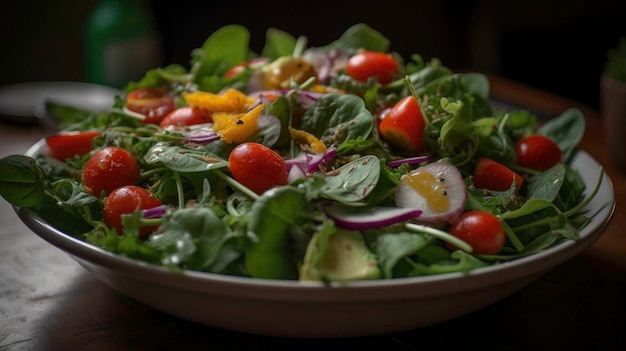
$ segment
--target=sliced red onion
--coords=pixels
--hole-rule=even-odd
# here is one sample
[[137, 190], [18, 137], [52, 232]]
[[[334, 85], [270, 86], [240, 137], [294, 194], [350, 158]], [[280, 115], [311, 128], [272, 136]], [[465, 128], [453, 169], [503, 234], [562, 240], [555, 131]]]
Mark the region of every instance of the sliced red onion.
[[403, 164], [409, 164], [413, 165], [418, 164], [429, 161], [430, 157], [426, 155], [427, 156], [420, 156], [408, 158], [401, 159], [388, 162], [387, 161], [387, 166], [394, 168], [398, 167]]
[[350, 56], [347, 51], [336, 48], [329, 50], [316, 49], [312, 48], [304, 52], [302, 57], [308, 62], [312, 64], [317, 73], [318, 81], [323, 84], [328, 83], [331, 77], [336, 76], [338, 71], [344, 68]]
[[315, 104], [323, 93], [315, 92], [304, 90], [296, 90], [278, 89], [273, 90], [262, 90], [253, 92], [247, 95], [251, 98], [258, 99], [266, 104], [271, 102], [266, 96], [296, 94], [296, 100], [298, 104], [304, 108], [307, 108]]
[[335, 203], [325, 208], [326, 214], [333, 219], [337, 227], [349, 230], [360, 230], [375, 229], [384, 227], [416, 218], [422, 214], [422, 210], [413, 208], [381, 207], [354, 207]]
[[336, 148], [330, 148], [327, 149], [324, 153], [318, 154], [311, 154], [302, 152], [295, 157], [284, 161], [288, 171], [293, 167], [296, 166], [300, 167], [305, 173], [312, 173], [318, 170], [320, 165], [322, 165], [330, 161], [335, 157], [337, 153]]
[[292, 164], [288, 169], [288, 183], [292, 183], [297, 180], [299, 179], [306, 178], [307, 176], [305, 170], [298, 164]]
[[198, 129], [198, 130], [187, 132], [183, 140], [187, 142], [192, 142], [198, 144], [206, 144], [210, 143], [214, 141], [220, 140], [220, 136], [211, 129]]
[[335, 157], [337, 153], [336, 148], [329, 148], [322, 154], [314, 154], [316, 155], [307, 154], [307, 165], [306, 172], [311, 173], [319, 169], [319, 166], [325, 164], [331, 160]]
[[160, 205], [162, 206], [158, 206], [148, 209], [142, 210], [142, 214], [143, 218], [149, 219], [152, 218], [158, 218], [163, 217], [166, 213], [168, 208], [164, 205]]
[[290, 159], [286, 159], [284, 162], [287, 168], [288, 173], [289, 172], [291, 168], [295, 166], [299, 167], [304, 171], [307, 167], [307, 154], [303, 152], [302, 152], [295, 157]]

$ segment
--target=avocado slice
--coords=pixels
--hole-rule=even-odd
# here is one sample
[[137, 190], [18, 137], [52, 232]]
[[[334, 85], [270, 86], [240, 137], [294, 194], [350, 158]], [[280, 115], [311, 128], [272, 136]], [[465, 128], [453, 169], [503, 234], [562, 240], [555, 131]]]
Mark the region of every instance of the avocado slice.
[[300, 281], [341, 281], [375, 279], [382, 278], [376, 255], [368, 249], [360, 232], [338, 229], [333, 233], [328, 234], [320, 232], [314, 234], [307, 248], [303, 263], [300, 269]]

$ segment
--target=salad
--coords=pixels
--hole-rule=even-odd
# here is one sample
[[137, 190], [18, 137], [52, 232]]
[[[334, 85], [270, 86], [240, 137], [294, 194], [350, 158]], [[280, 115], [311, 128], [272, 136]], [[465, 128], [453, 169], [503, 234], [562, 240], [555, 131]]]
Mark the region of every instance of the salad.
[[46, 109], [61, 131], [46, 138], [40, 155], [10, 155], [0, 160], [0, 194], [16, 207], [30, 208], [58, 229], [114, 253], [165, 267], [175, 272], [190, 270], [256, 278], [330, 282], [366, 279], [388, 279], [468, 271], [531, 255], [568, 240], [576, 241], [590, 219], [582, 209], [598, 189], [586, 189], [580, 175], [568, 165], [584, 134], [584, 116], [574, 107], [546, 121], [525, 110], [498, 110], [489, 101], [489, 81], [483, 74], [454, 72], [436, 59], [426, 61], [417, 53], [406, 59], [391, 51], [389, 39], [362, 22], [349, 28], [336, 40], [322, 47], [308, 47], [306, 37], [296, 37], [277, 29], [268, 30], [262, 53], [249, 49], [250, 32], [240, 25], [223, 26], [192, 52], [189, 67], [177, 63], [148, 71], [140, 81], [129, 82], [108, 112], [94, 113], [49, 102]]

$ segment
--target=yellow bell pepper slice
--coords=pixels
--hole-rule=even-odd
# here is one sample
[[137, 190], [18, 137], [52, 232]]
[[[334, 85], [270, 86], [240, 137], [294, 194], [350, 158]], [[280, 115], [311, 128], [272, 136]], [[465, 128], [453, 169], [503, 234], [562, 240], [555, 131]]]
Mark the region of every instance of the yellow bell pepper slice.
[[289, 127], [289, 132], [292, 139], [297, 143], [302, 144], [309, 145], [313, 151], [320, 154], [326, 152], [327, 148], [325, 144], [312, 134], [308, 132]]
[[216, 94], [203, 91], [199, 91], [191, 93], [183, 93], [182, 95], [185, 100], [190, 106], [199, 108], [211, 113], [217, 112], [238, 113], [245, 112], [249, 106], [256, 102], [256, 100], [249, 97], [245, 94], [233, 88], [227, 90], [222, 94]]
[[257, 121], [263, 110], [265, 104], [259, 104], [258, 106], [248, 112], [240, 113], [225, 113], [223, 112], [213, 113], [212, 117], [213, 121], [213, 131], [220, 135], [222, 140], [228, 143], [242, 143], [246, 141], [256, 133], [258, 129], [257, 125]]

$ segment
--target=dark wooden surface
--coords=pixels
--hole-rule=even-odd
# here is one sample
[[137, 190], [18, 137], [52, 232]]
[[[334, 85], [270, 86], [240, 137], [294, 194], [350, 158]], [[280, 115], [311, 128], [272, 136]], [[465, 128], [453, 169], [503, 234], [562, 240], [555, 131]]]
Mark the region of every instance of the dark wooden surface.
[[[582, 147], [604, 165], [613, 182], [617, 201], [616, 215], [606, 233], [593, 245], [578, 256], [554, 269], [529, 286], [502, 301], [463, 317], [434, 326], [390, 335], [345, 339], [317, 340], [288, 339], [251, 335], [222, 330], [189, 322], [152, 309], [126, 297], [94, 278], [65, 253], [45, 242], [21, 223], [13, 209], [4, 199], [0, 199], [0, 350], [118, 350], [211, 349], [244, 350], [286, 347], [310, 349], [328, 346], [348, 346], [369, 349], [399, 350], [479, 347], [496, 348], [506, 350], [546, 350], [613, 349], [622, 342], [626, 326], [626, 240], [624, 211], [621, 206], [626, 199], [626, 175], [613, 169], [604, 144], [601, 113], [590, 108], [510, 81], [492, 77], [492, 94], [496, 99], [532, 109], [548, 116], [556, 115], [570, 107], [579, 107], [587, 118], [587, 131]], [[38, 127], [0, 122], [0, 156], [23, 152], [45, 134]]]

